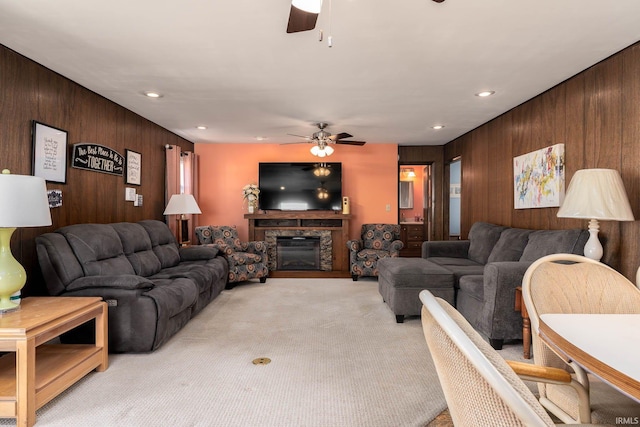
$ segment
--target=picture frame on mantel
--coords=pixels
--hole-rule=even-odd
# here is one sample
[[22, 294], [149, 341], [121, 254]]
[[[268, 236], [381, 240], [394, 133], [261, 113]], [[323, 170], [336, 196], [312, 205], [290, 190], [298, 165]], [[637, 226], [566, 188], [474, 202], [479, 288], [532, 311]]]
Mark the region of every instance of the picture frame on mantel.
[[125, 173], [125, 183], [133, 185], [141, 185], [141, 154], [132, 150], [125, 149], [125, 162], [126, 166]]
[[67, 131], [33, 120], [32, 125], [32, 146], [33, 150], [32, 161], [32, 175], [40, 177], [49, 182], [65, 184], [66, 180], [67, 147], [68, 135]]

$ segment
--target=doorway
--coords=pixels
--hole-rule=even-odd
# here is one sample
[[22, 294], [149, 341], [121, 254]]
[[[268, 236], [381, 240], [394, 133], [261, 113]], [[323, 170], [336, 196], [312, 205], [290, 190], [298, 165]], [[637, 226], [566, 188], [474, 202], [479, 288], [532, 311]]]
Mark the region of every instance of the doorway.
[[452, 160], [448, 165], [449, 173], [448, 177], [449, 179], [449, 240], [460, 240], [461, 216], [461, 197], [462, 193], [461, 188], [461, 158], [459, 157]]
[[422, 241], [429, 240], [433, 230], [433, 188], [432, 169], [431, 165], [412, 164], [414, 165], [399, 165], [399, 216], [398, 221], [401, 227], [402, 238], [404, 246], [400, 256], [420, 256]]

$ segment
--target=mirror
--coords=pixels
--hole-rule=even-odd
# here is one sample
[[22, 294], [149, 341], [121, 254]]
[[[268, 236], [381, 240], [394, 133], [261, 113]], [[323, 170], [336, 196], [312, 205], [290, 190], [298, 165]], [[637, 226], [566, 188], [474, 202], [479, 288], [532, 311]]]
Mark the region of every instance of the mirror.
[[414, 202], [413, 191], [413, 181], [399, 181], [399, 209], [413, 209]]

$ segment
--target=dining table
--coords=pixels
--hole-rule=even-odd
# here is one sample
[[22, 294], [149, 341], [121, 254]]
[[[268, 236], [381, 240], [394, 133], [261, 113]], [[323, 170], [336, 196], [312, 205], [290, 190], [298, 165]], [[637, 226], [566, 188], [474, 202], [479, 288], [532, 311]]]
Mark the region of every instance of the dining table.
[[557, 352], [565, 361], [573, 361], [589, 372], [601, 379], [640, 403], [640, 314], [554, 314], [540, 315], [539, 334], [541, 339]]

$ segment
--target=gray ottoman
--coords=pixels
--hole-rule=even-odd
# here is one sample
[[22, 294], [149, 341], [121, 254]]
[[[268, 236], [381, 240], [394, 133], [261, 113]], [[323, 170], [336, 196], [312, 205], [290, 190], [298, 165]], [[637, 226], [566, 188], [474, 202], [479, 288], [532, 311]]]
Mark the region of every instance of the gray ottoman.
[[452, 272], [443, 267], [422, 258], [397, 258], [383, 258], [378, 261], [378, 287], [383, 299], [396, 316], [397, 323], [403, 323], [405, 316], [420, 315], [422, 306], [419, 296], [420, 291], [426, 289], [432, 292], [436, 297], [440, 297], [454, 305], [454, 276]]

